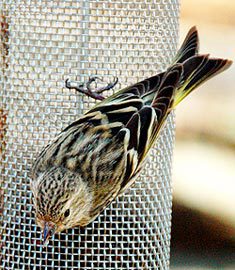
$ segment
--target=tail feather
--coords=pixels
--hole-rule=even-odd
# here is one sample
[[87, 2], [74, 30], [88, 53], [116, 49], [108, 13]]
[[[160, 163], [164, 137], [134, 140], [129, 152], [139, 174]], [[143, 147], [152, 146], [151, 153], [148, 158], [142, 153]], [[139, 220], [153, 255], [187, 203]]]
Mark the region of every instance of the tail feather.
[[[176, 64], [180, 64], [191, 57], [197, 55], [199, 48], [199, 40], [197, 28], [194, 25], [189, 31], [185, 39], [177, 53], [175, 57], [173, 62], [172, 67]], [[171, 68], [166, 71], [149, 78], [141, 83], [148, 81], [150, 87], [148, 89], [146, 88], [142, 95], [142, 99], [147, 103], [152, 101], [153, 100], [156, 93], [162, 86], [161, 87], [161, 82], [165, 79], [166, 75], [166, 73], [168, 77], [168, 72]]]
[[209, 55], [197, 55], [190, 58], [183, 63], [183, 75], [178, 88], [177, 87], [173, 105], [173, 109], [177, 105], [191, 92], [200, 85], [209, 79], [225, 70], [231, 66], [232, 61], [226, 59], [214, 58], [209, 58]]
[[197, 28], [194, 25], [189, 31], [185, 39], [177, 53], [174, 59], [173, 64], [176, 63], [182, 63], [189, 58], [193, 56], [198, 54], [199, 46], [199, 40]]

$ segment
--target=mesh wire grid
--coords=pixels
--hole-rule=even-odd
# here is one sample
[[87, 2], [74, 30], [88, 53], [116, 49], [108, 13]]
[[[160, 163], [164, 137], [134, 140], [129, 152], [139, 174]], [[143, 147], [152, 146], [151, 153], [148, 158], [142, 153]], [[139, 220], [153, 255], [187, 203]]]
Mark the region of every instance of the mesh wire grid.
[[41, 245], [41, 233], [34, 220], [34, 213], [29, 186], [29, 171], [36, 154], [64, 127], [93, 105], [92, 100], [64, 87], [65, 78], [87, 82], [89, 75], [97, 75], [109, 81], [116, 75], [120, 82], [117, 88], [123, 87], [161, 71], [171, 62], [176, 50], [178, 34], [178, 17], [179, 5], [178, 0], [125, 0], [114, 1], [76, 0], [0, 0], [1, 32], [0, 110], [1, 200], [1, 269], [159, 269], [169, 269], [171, 212], [172, 197], [171, 192], [171, 161], [174, 136], [174, 115], [169, 116], [168, 122], [157, 143], [141, 176], [136, 181], [134, 185], [114, 202], [91, 224], [85, 228], [74, 228], [56, 235], [45, 250]]

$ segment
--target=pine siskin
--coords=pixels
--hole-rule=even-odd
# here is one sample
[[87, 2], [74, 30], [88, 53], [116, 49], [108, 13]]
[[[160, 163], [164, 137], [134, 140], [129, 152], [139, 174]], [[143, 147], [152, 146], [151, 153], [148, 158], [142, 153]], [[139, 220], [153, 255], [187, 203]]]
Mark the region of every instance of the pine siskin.
[[[195, 88], [205, 81], [228, 68], [232, 62], [228, 60], [216, 58], [209, 58], [209, 55], [198, 55], [198, 33], [194, 26], [190, 30], [177, 54], [173, 63], [166, 71], [121, 90], [115, 94], [103, 100], [77, 120], [64, 129], [50, 144], [45, 147], [36, 160], [33, 167], [31, 186], [34, 197], [37, 223], [43, 229], [44, 243], [48, 242], [49, 237], [58, 232], [77, 226], [85, 226], [94, 220], [117, 196], [125, 191], [134, 181], [139, 174], [149, 151], [156, 140], [161, 129], [169, 113]], [[90, 90], [89, 83], [86, 90], [80, 86], [76, 89], [97, 99], [104, 99], [100, 94], [104, 89], [95, 92]], [[106, 88], [112, 88], [111, 84]], [[71, 84], [66, 85], [71, 88]]]

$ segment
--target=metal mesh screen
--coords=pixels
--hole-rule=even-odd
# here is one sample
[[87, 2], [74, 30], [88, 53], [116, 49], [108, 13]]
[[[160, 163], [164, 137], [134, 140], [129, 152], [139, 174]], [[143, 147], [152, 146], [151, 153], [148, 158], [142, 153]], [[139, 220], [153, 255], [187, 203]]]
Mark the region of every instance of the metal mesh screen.
[[119, 77], [119, 87], [123, 87], [161, 71], [171, 62], [176, 50], [178, 31], [178, 0], [99, 0], [0, 0], [1, 32], [0, 110], [1, 200], [1, 269], [139, 269], [169, 269], [171, 210], [171, 161], [174, 132], [174, 118], [170, 116], [166, 127], [163, 131], [144, 171], [133, 187], [111, 204], [94, 222], [84, 229], [75, 228], [57, 235], [44, 250], [41, 245], [41, 233], [34, 220], [34, 213], [29, 186], [29, 171], [36, 154], [64, 127], [94, 103], [92, 100], [64, 87], [65, 78], [82, 81], [86, 81], [90, 75], [97, 75], [111, 81], [114, 76]]

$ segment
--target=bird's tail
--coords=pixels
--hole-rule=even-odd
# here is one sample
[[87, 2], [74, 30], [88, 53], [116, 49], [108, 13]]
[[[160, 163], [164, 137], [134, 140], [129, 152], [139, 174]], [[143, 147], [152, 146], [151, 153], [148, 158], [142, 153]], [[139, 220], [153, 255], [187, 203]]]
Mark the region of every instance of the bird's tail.
[[165, 72], [161, 74], [161, 82], [158, 86], [158, 88], [153, 99], [152, 104], [157, 104], [156, 100], [159, 100], [159, 98], [164, 92], [162, 92], [162, 88], [171, 86], [172, 71], [177, 71], [181, 73], [179, 74], [177, 85], [174, 79], [173, 82], [175, 88], [172, 94], [173, 100], [171, 104], [168, 108], [168, 112], [174, 108], [191, 92], [197, 87], [209, 79], [223, 71], [227, 69], [232, 63], [232, 61], [226, 59], [214, 58], [210, 58], [208, 54], [206, 55], [198, 55], [199, 45], [198, 31], [194, 25], [189, 31], [182, 45], [178, 51], [173, 62], [170, 68]]
[[199, 38], [197, 29], [194, 25], [188, 32], [188, 33], [185, 38], [173, 61], [173, 64], [178, 63], [182, 63], [186, 60], [193, 56], [197, 55], [199, 50]]
[[186, 60], [182, 64], [183, 70], [181, 78], [180, 78], [178, 86], [176, 90], [173, 105], [173, 109], [177, 105], [191, 92], [197, 87], [209, 79], [223, 71], [227, 69], [232, 63], [232, 61], [226, 59], [214, 58], [209, 58], [209, 55], [195, 55]]

